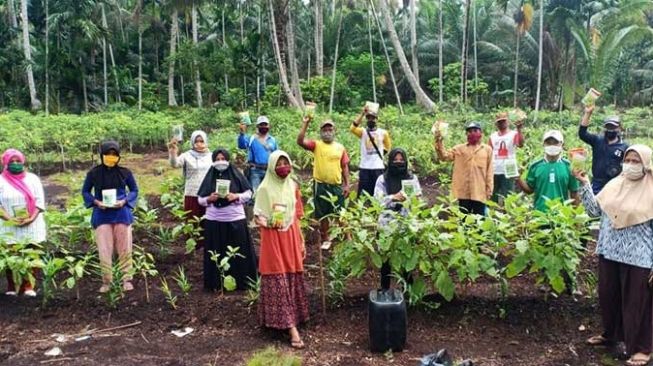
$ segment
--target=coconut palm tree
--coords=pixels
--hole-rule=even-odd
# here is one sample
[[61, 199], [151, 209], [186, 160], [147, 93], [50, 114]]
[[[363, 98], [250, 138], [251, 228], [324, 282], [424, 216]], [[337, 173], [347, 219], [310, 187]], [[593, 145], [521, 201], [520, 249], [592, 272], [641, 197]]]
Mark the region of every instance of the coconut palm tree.
[[29, 36], [29, 22], [27, 0], [21, 0], [21, 10], [20, 10], [22, 34], [23, 48], [26, 65], [25, 66], [25, 72], [28, 83], [30, 98], [30, 103], [32, 111], [38, 111], [41, 107], [41, 103], [36, 94], [36, 88], [32, 68], [32, 63], [31, 48]]

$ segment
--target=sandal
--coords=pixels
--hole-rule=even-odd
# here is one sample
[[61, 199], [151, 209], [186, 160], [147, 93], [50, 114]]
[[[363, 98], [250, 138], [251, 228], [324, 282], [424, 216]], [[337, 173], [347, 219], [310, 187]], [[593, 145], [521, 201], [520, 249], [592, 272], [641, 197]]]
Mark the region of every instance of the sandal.
[[637, 353], [632, 356], [626, 361], [626, 365], [633, 366], [647, 366], [651, 358], [651, 356], [643, 353]]
[[298, 340], [291, 340], [291, 347], [297, 349], [304, 349], [305, 347], [305, 346], [304, 342], [300, 339]]
[[591, 337], [586, 340], [586, 343], [593, 346], [605, 346], [611, 344], [612, 342], [610, 341], [602, 335], [597, 335]]

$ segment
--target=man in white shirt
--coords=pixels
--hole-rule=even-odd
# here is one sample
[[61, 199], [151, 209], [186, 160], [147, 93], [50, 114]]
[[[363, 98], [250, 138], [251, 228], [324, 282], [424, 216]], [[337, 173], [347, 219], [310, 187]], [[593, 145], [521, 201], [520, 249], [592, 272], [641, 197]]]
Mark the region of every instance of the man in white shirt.
[[500, 198], [505, 196], [515, 189], [515, 177], [507, 173], [506, 166], [510, 171], [510, 165], [517, 164], [516, 157], [516, 148], [524, 146], [524, 138], [522, 134], [523, 120], [515, 121], [517, 130], [511, 130], [509, 127], [510, 122], [507, 112], [502, 112], [497, 114], [495, 121], [498, 130], [492, 133], [488, 143], [493, 151], [494, 177], [494, 189], [491, 201], [498, 202]]
[[[365, 107], [362, 112], [352, 124], [349, 130], [360, 139], [360, 155], [358, 193], [358, 198], [365, 192], [372, 196], [374, 195], [374, 190], [377, 178], [385, 172], [384, 156], [391, 148], [391, 141], [388, 131], [377, 127], [377, 123], [378, 117], [376, 112], [370, 111]], [[364, 116], [367, 121], [367, 128], [359, 127]]]

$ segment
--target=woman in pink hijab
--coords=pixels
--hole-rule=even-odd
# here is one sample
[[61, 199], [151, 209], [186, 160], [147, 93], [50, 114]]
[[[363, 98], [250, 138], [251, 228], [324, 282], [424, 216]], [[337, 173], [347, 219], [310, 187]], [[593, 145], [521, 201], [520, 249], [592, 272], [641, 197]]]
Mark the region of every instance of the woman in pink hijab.
[[[44, 218], [45, 204], [43, 187], [39, 178], [34, 174], [25, 171], [25, 157], [19, 150], [9, 149], [3, 153], [2, 158], [3, 171], [0, 175], [0, 217], [3, 221], [0, 226], [0, 243], [7, 245], [14, 245], [18, 243], [31, 244], [37, 244], [46, 241], [46, 226]], [[8, 287], [6, 295], [14, 296], [20, 293], [32, 297], [37, 295], [34, 289], [35, 278], [34, 271], [25, 277], [7, 270], [7, 277]], [[21, 288], [16, 288], [19, 283]]]

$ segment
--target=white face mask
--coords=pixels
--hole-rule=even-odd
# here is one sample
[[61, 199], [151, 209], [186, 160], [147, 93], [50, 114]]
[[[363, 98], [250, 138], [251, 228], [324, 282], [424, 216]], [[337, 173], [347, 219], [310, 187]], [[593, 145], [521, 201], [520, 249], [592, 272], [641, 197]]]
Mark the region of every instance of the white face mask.
[[218, 171], [222, 172], [226, 170], [229, 166], [229, 162], [227, 161], [223, 161], [217, 161], [213, 162], [213, 167], [215, 167]]
[[557, 145], [551, 145], [549, 146], [545, 146], [544, 149], [546, 155], [554, 157], [560, 155], [562, 152], [562, 147]]
[[643, 166], [643, 164], [633, 163], [625, 163], [624, 162], [622, 171], [625, 177], [630, 180], [638, 180], [642, 178], [645, 174]]

